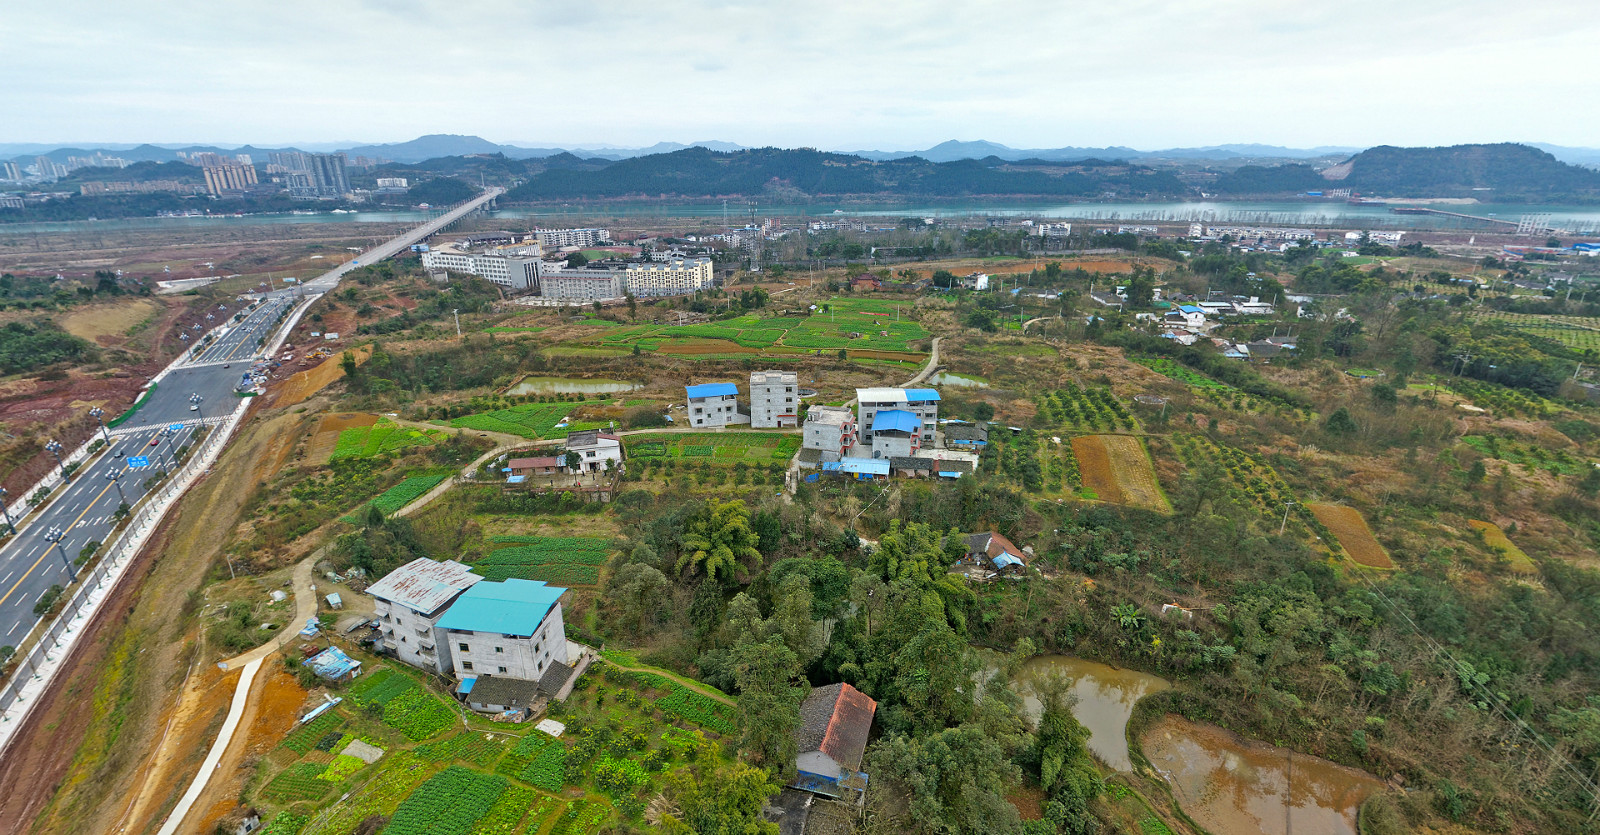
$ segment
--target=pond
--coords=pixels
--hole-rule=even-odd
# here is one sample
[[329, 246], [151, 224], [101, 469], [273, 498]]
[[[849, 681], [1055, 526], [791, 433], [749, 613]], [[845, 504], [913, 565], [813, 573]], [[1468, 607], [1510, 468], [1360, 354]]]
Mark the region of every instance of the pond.
[[1042, 655], [1031, 659], [1024, 664], [1019, 676], [1018, 687], [1025, 713], [1034, 720], [1038, 719], [1041, 707], [1031, 685], [1050, 674], [1058, 674], [1071, 681], [1071, 692], [1078, 699], [1072, 713], [1091, 733], [1086, 747], [1101, 761], [1117, 771], [1132, 771], [1126, 736], [1126, 726], [1136, 702], [1144, 696], [1171, 687], [1167, 680], [1151, 675], [1066, 656]]
[[937, 386], [946, 385], [960, 387], [987, 388], [990, 384], [981, 378], [973, 376], [962, 375], [949, 372], [939, 372], [928, 378], [927, 383]]
[[1292, 832], [1325, 835], [1355, 835], [1357, 810], [1368, 796], [1383, 789], [1383, 783], [1365, 772], [1263, 743], [1245, 740], [1221, 728], [1167, 716], [1152, 726], [1141, 738], [1143, 752], [1157, 771], [1167, 780], [1182, 810], [1210, 832], [1273, 835]]
[[640, 388], [639, 384], [614, 379], [589, 379], [529, 376], [524, 378], [505, 392], [510, 395], [573, 393], [592, 394], [625, 392]]

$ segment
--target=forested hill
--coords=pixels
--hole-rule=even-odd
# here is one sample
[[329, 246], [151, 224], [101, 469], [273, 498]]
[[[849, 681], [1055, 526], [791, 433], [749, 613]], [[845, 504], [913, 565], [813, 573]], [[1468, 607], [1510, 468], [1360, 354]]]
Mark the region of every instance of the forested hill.
[[916, 157], [885, 161], [806, 149], [763, 148], [720, 153], [697, 147], [669, 153], [625, 159], [595, 170], [549, 168], [508, 193], [506, 200], [539, 201], [553, 199], [655, 197], [699, 198], [760, 195], [809, 196], [877, 195], [927, 197], [958, 197], [984, 195], [1083, 197], [1111, 194], [1121, 197], [1178, 197], [1189, 191], [1172, 172], [1119, 161], [1084, 160], [1068, 163], [1045, 161], [1005, 161], [995, 158], [935, 163]]
[[1373, 147], [1322, 173], [1300, 164], [1271, 167], [1246, 166], [1220, 178], [1212, 188], [1219, 193], [1232, 196], [1301, 193], [1310, 189], [1349, 188], [1364, 194], [1407, 197], [1476, 197], [1486, 202], [1530, 200], [1600, 200], [1600, 172], [1561, 162], [1550, 154], [1527, 145], [1506, 143], [1428, 148]]

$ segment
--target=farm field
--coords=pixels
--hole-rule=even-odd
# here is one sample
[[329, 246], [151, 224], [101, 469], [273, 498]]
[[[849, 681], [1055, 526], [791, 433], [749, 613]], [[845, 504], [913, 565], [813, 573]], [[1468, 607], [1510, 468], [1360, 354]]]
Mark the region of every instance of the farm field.
[[[806, 353], [819, 350], [831, 351], [842, 349], [879, 352], [881, 359], [897, 359], [896, 353], [912, 360], [921, 354], [910, 345], [929, 336], [919, 323], [903, 319], [896, 321], [896, 305], [885, 301], [833, 298], [808, 316], [761, 318], [750, 314], [709, 324], [620, 326], [590, 339], [602, 348], [655, 351], [707, 358], [762, 353]], [[902, 303], [902, 317], [911, 305]]]
[[571, 413], [583, 407], [607, 405], [612, 401], [606, 400], [546, 403], [527, 403], [451, 419], [446, 424], [451, 427], [519, 435], [531, 439], [542, 439], [563, 435], [569, 431], [604, 427], [601, 423], [579, 422], [563, 423]]
[[1510, 563], [1512, 571], [1521, 574], [1537, 574], [1537, 568], [1530, 557], [1512, 542], [1498, 525], [1490, 522], [1469, 519], [1468, 525], [1481, 532], [1485, 542], [1490, 548], [1503, 554]]
[[1484, 311], [1473, 315], [1477, 318], [1503, 322], [1513, 328], [1533, 336], [1544, 337], [1576, 350], [1600, 352], [1600, 317], [1522, 314], [1497, 311]]
[[1314, 534], [1322, 534], [1321, 525], [1306, 504], [1297, 500], [1291, 489], [1261, 456], [1231, 447], [1217, 444], [1202, 436], [1187, 434], [1173, 435], [1172, 442], [1180, 460], [1192, 471], [1210, 465], [1226, 473], [1235, 498], [1254, 507], [1270, 520], [1288, 519], [1280, 524], [1305, 525]]
[[695, 459], [709, 459], [719, 463], [788, 461], [800, 449], [801, 439], [797, 433], [747, 432], [670, 433], [633, 435], [624, 438], [628, 459], [684, 458]]
[[1076, 458], [1083, 487], [1093, 491], [1102, 501], [1170, 514], [1171, 508], [1157, 481], [1151, 461], [1142, 441], [1138, 437], [1119, 435], [1088, 435], [1073, 438], [1071, 444], [1073, 454]]
[[1065, 388], [1042, 393], [1036, 397], [1039, 420], [1044, 427], [1060, 427], [1080, 431], [1114, 431], [1121, 430], [1136, 431], [1139, 427], [1138, 422], [1104, 385], [1084, 388], [1068, 383]]
[[1541, 470], [1559, 477], [1585, 471], [1591, 462], [1562, 450], [1549, 451], [1539, 446], [1490, 435], [1468, 435], [1461, 438], [1462, 442], [1488, 457], [1519, 465], [1531, 470]]
[[413, 446], [434, 444], [445, 439], [445, 433], [441, 431], [406, 428], [386, 419], [381, 419], [369, 426], [362, 426], [345, 429], [340, 432], [328, 460], [332, 461], [350, 458], [369, 458], [398, 451]]
[[447, 474], [432, 474], [428, 475], [417, 475], [408, 477], [375, 498], [371, 504], [386, 515], [393, 514], [430, 490], [450, 476]]
[[1331, 531], [1340, 547], [1357, 563], [1367, 567], [1383, 569], [1393, 569], [1395, 565], [1387, 552], [1375, 538], [1365, 520], [1357, 510], [1348, 506], [1313, 503], [1309, 505], [1316, 518]]
[[606, 563], [613, 550], [608, 540], [589, 537], [553, 537], [512, 535], [491, 537], [490, 542], [499, 547], [471, 564], [474, 572], [495, 581], [511, 578], [538, 580], [560, 586], [591, 586], [598, 583], [600, 567]]
[[464, 714], [404, 670], [382, 663], [343, 690], [346, 701], [296, 729], [256, 765], [257, 776], [241, 799], [259, 808], [268, 834], [347, 835], [375, 814], [389, 818], [381, 832], [420, 835], [591, 833], [622, 817], [641, 825], [646, 801], [658, 793], [668, 776], [692, 762], [713, 765], [724, 760], [717, 739], [736, 732], [734, 707], [683, 686], [664, 673], [619, 671], [602, 662], [583, 678], [554, 717], [578, 731], [555, 738], [526, 725], [493, 723], [482, 717]]
[[1544, 418], [1557, 411], [1558, 407], [1540, 396], [1487, 382], [1483, 382], [1464, 377], [1445, 378], [1446, 387], [1467, 398], [1475, 405], [1489, 410], [1498, 417], [1521, 416]]

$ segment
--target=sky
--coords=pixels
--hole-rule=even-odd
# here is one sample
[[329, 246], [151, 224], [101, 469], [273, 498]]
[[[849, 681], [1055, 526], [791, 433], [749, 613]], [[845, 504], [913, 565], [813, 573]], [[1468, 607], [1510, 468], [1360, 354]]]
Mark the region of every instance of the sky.
[[947, 2], [943, 0], [806, 0], [800, 3], [694, 0], [315, 0], [19, 0], [0, 15], [0, 142], [141, 142], [275, 145], [404, 141], [428, 133], [471, 134], [518, 145], [587, 147], [706, 141], [848, 150], [918, 150], [949, 139], [986, 139], [1019, 148], [1125, 145], [1144, 150], [1248, 142], [1293, 146], [1435, 145], [1504, 140], [1600, 146], [1600, 108], [1593, 107], [1599, 17], [1579, 1], [1347, 0], [1314, 4], [1271, 0]]

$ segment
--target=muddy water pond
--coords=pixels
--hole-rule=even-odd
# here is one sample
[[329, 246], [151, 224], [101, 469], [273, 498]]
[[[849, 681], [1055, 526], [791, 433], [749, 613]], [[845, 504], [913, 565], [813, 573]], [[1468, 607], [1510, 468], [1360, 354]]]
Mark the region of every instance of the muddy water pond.
[[1037, 721], [1041, 704], [1032, 689], [1032, 684], [1049, 675], [1057, 674], [1071, 681], [1071, 692], [1077, 699], [1072, 713], [1091, 733], [1086, 747], [1101, 761], [1117, 771], [1131, 771], [1126, 734], [1126, 726], [1135, 704], [1143, 696], [1170, 688], [1170, 683], [1158, 677], [1135, 671], [1115, 668], [1095, 662], [1065, 656], [1045, 655], [1033, 658], [1025, 663], [1020, 673], [1018, 690], [1023, 699], [1024, 712]]
[[1166, 779], [1183, 811], [1212, 833], [1279, 835], [1355, 835], [1357, 808], [1370, 795], [1382, 789], [1382, 782], [1364, 772], [1259, 742], [1247, 741], [1223, 729], [1168, 716], [1151, 726], [1141, 738], [1143, 752], [1157, 771]]
[[957, 374], [949, 372], [939, 372], [928, 378], [927, 382], [935, 386], [946, 385], [960, 387], [988, 388], [989, 383], [980, 377]]
[[529, 376], [523, 379], [506, 391], [507, 395], [578, 393], [591, 394], [626, 392], [640, 388], [639, 384], [614, 379], [590, 379]]

